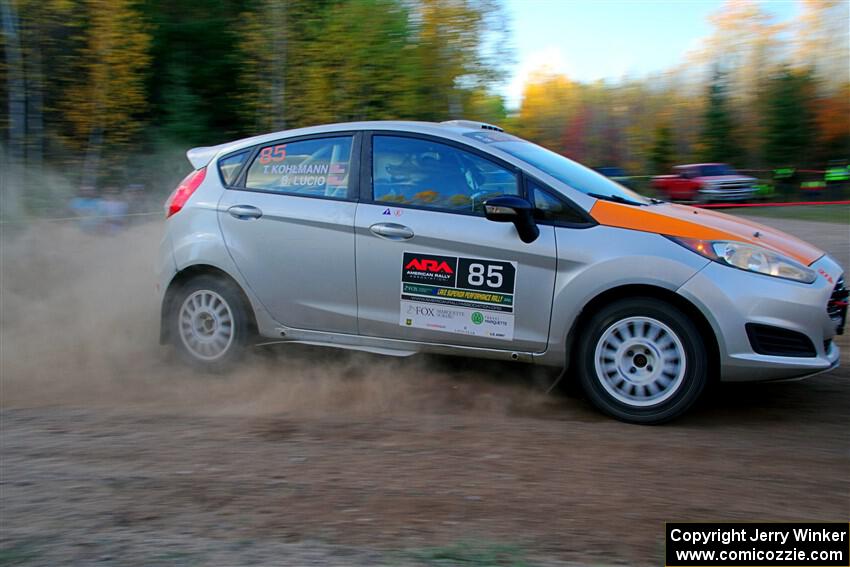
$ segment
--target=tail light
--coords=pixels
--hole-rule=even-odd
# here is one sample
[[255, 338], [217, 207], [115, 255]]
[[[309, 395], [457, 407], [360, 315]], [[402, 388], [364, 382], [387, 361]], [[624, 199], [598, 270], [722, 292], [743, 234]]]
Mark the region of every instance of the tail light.
[[167, 213], [166, 218], [171, 216], [180, 211], [197, 188], [198, 188], [205, 178], [206, 168], [201, 168], [190, 173], [178, 186], [169, 197], [166, 203]]

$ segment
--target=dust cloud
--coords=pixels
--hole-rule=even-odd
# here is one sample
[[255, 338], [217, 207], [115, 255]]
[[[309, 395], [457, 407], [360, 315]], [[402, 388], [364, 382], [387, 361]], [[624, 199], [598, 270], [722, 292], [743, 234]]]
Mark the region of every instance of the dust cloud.
[[332, 349], [291, 345], [257, 348], [231, 375], [211, 376], [189, 368], [178, 362], [168, 348], [158, 345], [158, 301], [155, 289], [154, 265], [162, 227], [161, 221], [135, 225], [116, 235], [95, 235], [82, 232], [74, 223], [41, 222], [26, 225], [6, 224], [0, 228], [0, 402], [5, 407], [52, 406], [92, 406], [121, 409], [130, 408], [169, 412], [248, 415], [336, 413], [355, 414], [470, 411], [492, 413], [533, 411], [553, 402], [530, 377], [534, 369], [528, 366], [419, 356], [397, 359]]

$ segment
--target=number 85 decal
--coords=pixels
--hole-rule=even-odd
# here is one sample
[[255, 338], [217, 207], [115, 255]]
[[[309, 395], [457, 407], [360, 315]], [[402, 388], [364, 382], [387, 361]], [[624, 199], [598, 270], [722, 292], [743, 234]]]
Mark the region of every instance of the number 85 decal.
[[514, 263], [505, 261], [486, 260], [466, 258], [459, 258], [457, 286], [461, 288], [490, 291], [510, 294], [514, 292], [514, 287], [516, 268]]
[[273, 147], [271, 146], [263, 148], [258, 159], [259, 163], [264, 164], [283, 161], [286, 159], [286, 144], [281, 144]]
[[503, 266], [497, 265], [489, 265], [485, 267], [483, 264], [475, 263], [469, 264], [468, 282], [471, 286], [480, 287], [485, 283], [485, 268], [486, 270], [486, 285], [491, 288], [500, 288], [503, 283], [503, 273], [502, 275]]

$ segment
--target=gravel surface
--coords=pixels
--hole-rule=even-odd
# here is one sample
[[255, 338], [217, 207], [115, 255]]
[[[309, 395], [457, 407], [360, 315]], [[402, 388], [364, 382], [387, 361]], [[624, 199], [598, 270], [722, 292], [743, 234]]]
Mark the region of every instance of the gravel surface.
[[[289, 347], [258, 352], [240, 372], [224, 377], [199, 376], [173, 363], [156, 343], [156, 307], [149, 270], [159, 227], [140, 225], [115, 238], [80, 235], [71, 227], [44, 226], [2, 236], [0, 362], [0, 565], [112, 564], [117, 565], [661, 565], [665, 520], [847, 520], [850, 515], [850, 372], [845, 368], [802, 382], [719, 386], [687, 417], [662, 427], [629, 426], [598, 415], [581, 399], [543, 394], [547, 378], [526, 366], [423, 356], [399, 360], [318, 348]], [[847, 226], [782, 220], [778, 227], [821, 245], [849, 266]], [[838, 343], [850, 353], [846, 335]]]

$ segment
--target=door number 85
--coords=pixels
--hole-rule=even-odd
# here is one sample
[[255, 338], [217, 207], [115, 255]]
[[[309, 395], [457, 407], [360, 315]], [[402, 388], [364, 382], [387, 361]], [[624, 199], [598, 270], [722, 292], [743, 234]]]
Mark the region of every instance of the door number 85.
[[489, 287], [494, 288], [500, 288], [503, 283], [503, 276], [502, 272], [503, 266], [499, 265], [487, 265], [476, 263], [469, 264], [468, 283], [472, 286], [481, 286], [485, 284]]

